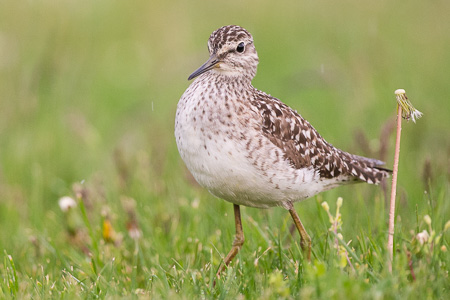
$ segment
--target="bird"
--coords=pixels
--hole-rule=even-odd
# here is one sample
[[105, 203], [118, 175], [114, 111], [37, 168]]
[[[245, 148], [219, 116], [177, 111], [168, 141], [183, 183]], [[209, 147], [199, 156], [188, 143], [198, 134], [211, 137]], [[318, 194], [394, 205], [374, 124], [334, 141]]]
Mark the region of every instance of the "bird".
[[300, 245], [305, 256], [310, 262], [311, 254], [311, 239], [304, 227], [294, 207], [294, 203], [311, 197], [319, 193], [348, 183], [365, 182], [372, 184], [380, 184], [392, 172], [382, 166], [385, 162], [348, 153], [335, 147], [324, 139], [299, 113], [276, 98], [253, 87], [252, 81], [256, 74], [259, 60], [252, 35], [245, 29], [236, 25], [228, 25], [215, 30], [208, 39], [209, 59], [189, 76], [187, 80], [194, 80], [185, 91], [178, 102], [175, 119], [175, 139], [180, 156], [197, 182], [215, 196], [233, 204], [236, 230], [235, 236], [231, 249], [221, 264], [217, 276], [227, 267], [240, 250], [245, 240], [242, 226], [240, 206], [259, 208], [282, 207], [288, 210], [300, 235]]

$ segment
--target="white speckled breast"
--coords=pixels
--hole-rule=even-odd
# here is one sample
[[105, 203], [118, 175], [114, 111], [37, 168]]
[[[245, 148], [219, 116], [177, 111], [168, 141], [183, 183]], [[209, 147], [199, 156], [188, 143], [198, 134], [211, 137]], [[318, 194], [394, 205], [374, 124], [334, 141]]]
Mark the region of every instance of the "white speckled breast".
[[[229, 82], [220, 78], [215, 78], [209, 74], [205, 74], [193, 82], [180, 99], [176, 114], [175, 133], [178, 149], [182, 158], [190, 171], [198, 182], [216, 196], [236, 204], [254, 207], [265, 208], [275, 206], [281, 206], [288, 207], [292, 202], [306, 198], [320, 191], [322, 185], [315, 186], [313, 182], [319, 178], [313, 168], [305, 169], [294, 169], [283, 156], [282, 151], [261, 134], [262, 119], [256, 108], [251, 105], [250, 101], [242, 101], [236, 97], [242, 93], [229, 87]], [[247, 84], [248, 96], [253, 96], [253, 87]], [[219, 86], [215, 84], [218, 80], [222, 82]], [[213, 82], [207, 86], [202, 82]]]

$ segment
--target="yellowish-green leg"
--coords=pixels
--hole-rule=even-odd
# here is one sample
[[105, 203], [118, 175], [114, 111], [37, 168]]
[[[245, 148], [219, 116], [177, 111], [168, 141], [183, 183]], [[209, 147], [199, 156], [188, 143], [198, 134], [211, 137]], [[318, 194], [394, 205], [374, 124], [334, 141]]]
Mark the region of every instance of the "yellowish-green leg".
[[236, 229], [236, 233], [234, 241], [231, 249], [226, 257], [223, 262], [222, 266], [219, 270], [215, 276], [220, 277], [221, 272], [227, 267], [240, 250], [245, 240], [243, 231], [242, 226], [240, 210], [240, 206], [235, 204], [234, 205], [235, 225]]
[[297, 213], [293, 207], [289, 210], [289, 211], [296, 227], [301, 237], [301, 239], [300, 244], [303, 251], [306, 252], [306, 256], [309, 262], [311, 259], [311, 239], [307, 232], [306, 231]]

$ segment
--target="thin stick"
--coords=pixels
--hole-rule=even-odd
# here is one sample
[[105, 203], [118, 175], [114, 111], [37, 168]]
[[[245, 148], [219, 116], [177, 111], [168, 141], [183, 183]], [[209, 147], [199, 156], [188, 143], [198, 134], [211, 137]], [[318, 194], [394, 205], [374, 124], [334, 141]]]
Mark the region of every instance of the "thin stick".
[[398, 105], [397, 120], [397, 129], [394, 160], [392, 179], [392, 185], [390, 203], [389, 221], [388, 238], [388, 244], [387, 246], [389, 254], [389, 259], [388, 264], [389, 272], [392, 273], [393, 249], [394, 228], [395, 212], [396, 189], [397, 181], [398, 169], [400, 149], [401, 127], [402, 119], [402, 109], [400, 105]]

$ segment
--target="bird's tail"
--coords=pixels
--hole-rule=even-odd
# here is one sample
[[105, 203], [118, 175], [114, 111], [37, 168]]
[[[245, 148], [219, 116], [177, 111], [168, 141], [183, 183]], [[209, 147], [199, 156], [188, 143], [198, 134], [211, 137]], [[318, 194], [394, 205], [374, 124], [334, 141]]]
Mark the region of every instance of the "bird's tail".
[[385, 163], [379, 160], [360, 156], [351, 154], [347, 154], [347, 162], [350, 175], [356, 179], [372, 184], [378, 184], [382, 182], [385, 178], [389, 177], [392, 171], [386, 168], [382, 167]]

